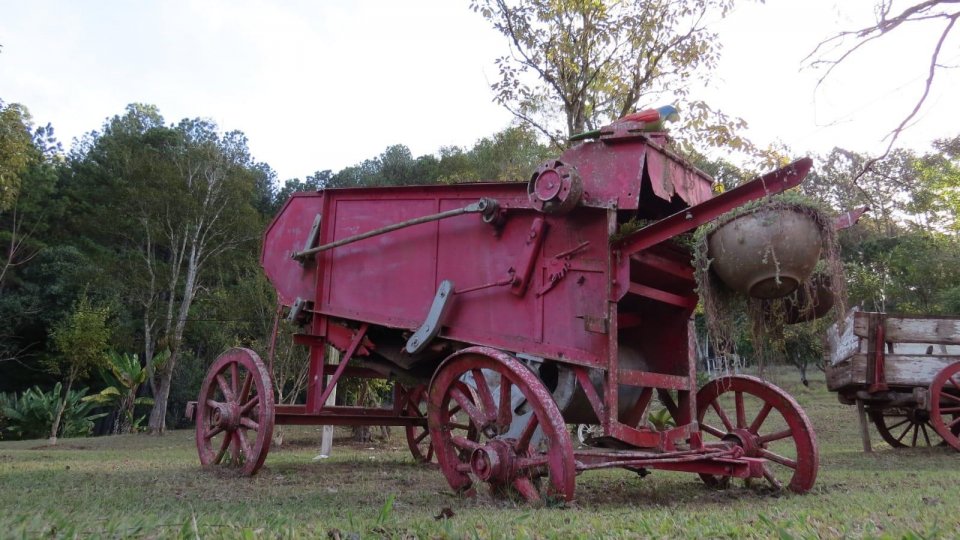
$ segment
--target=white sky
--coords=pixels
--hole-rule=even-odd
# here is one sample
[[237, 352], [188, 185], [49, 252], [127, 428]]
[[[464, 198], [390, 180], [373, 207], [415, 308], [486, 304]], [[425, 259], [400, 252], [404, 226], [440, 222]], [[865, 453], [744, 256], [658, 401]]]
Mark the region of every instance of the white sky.
[[[512, 116], [493, 102], [489, 84], [498, 76], [493, 60], [505, 51], [506, 43], [480, 16], [469, 10], [467, 0], [355, 1], [156, 0], [152, 1], [0, 0], [0, 100], [26, 104], [38, 124], [52, 123], [63, 143], [97, 128], [132, 101], [156, 104], [168, 122], [196, 116], [214, 119], [223, 130], [242, 129], [256, 158], [271, 164], [282, 180], [324, 169], [336, 170], [376, 155], [390, 144], [405, 143], [415, 156], [435, 152], [443, 145], [467, 146], [509, 125]], [[880, 151], [883, 137], [910, 109], [922, 89], [928, 57], [937, 33], [932, 27], [878, 41], [837, 70], [827, 85], [815, 92], [816, 72], [800, 69], [801, 60], [824, 36], [871, 21], [874, 0], [767, 0], [766, 4], [743, 0], [739, 8], [714, 26], [724, 44], [723, 57], [710, 85], [697, 92], [713, 106], [750, 122], [750, 136], [759, 144], [779, 139], [800, 154], [838, 146], [861, 151]], [[903, 145], [925, 150], [932, 139], [960, 134], [960, 69], [942, 71], [918, 122], [902, 137]], [[943, 62], [960, 65], [960, 29], [942, 52]]]

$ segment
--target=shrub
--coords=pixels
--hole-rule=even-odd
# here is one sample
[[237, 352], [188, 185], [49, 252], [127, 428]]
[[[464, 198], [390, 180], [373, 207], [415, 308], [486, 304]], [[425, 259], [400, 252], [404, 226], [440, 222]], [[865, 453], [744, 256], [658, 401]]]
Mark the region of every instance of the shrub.
[[[19, 396], [7, 397], [2, 405], [2, 413], [6, 420], [5, 431], [20, 439], [35, 439], [49, 436], [63, 391], [61, 384], [57, 383], [50, 392], [44, 392], [38, 387], [29, 388]], [[87, 392], [86, 387], [79, 390], [71, 390], [62, 398], [66, 401], [58, 435], [62, 437], [80, 437], [89, 435], [93, 429], [95, 420], [107, 414], [90, 414], [95, 404], [82, 401]]]

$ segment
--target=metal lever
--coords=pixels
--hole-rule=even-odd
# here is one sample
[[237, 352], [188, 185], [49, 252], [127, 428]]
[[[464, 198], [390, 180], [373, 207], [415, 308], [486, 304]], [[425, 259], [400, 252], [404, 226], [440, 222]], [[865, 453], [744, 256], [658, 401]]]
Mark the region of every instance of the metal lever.
[[425, 321], [408, 340], [405, 347], [406, 352], [410, 354], [416, 354], [423, 351], [439, 333], [445, 318], [452, 303], [454, 284], [449, 280], [444, 280], [439, 287]]
[[292, 253], [292, 259], [302, 259], [320, 252], [404, 228], [420, 224], [470, 213], [482, 213], [485, 222], [493, 224], [499, 213], [499, 204], [496, 200], [484, 197], [475, 203], [460, 208], [408, 220], [370, 231], [316, 247]]

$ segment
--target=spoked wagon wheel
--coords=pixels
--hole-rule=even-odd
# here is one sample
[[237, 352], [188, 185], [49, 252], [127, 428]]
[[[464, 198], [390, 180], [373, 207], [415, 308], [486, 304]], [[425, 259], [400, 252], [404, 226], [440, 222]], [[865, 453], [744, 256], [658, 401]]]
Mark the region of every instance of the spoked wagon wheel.
[[933, 427], [946, 443], [960, 451], [960, 397], [960, 362], [949, 365], [939, 372], [934, 378], [930, 387], [930, 421]]
[[268, 452], [274, 425], [274, 395], [270, 377], [263, 363], [254, 351], [243, 348], [234, 348], [222, 354], [210, 368], [202, 384], [197, 407], [196, 439], [201, 465], [222, 465], [236, 468], [241, 475], [253, 475], [261, 467]]
[[[569, 501], [573, 499], [576, 473], [571, 440], [561, 415], [549, 391], [535, 374], [513, 356], [491, 348], [473, 347], [459, 352], [447, 359], [435, 376], [430, 389], [429, 427], [442, 471], [455, 492], [474, 495], [473, 483], [475, 479], [489, 484], [494, 495], [504, 495], [513, 490], [530, 502], [541, 501], [543, 496]], [[478, 434], [476, 442], [453, 432], [466, 426], [456, 422], [455, 410], [462, 410], [468, 418], [469, 428]]]
[[[434, 449], [427, 426], [411, 425], [405, 428], [407, 442], [414, 460], [420, 463], [430, 463], [434, 457]], [[427, 414], [427, 386], [422, 384], [415, 387], [408, 392], [405, 410], [406, 416], [414, 416], [426, 420]]]
[[935, 438], [931, 439], [931, 433], [936, 431], [931, 421], [930, 413], [926, 410], [916, 407], [896, 407], [867, 410], [868, 415], [883, 440], [893, 448], [900, 448], [924, 446], [930, 447], [941, 442]]
[[[700, 389], [697, 395], [697, 419], [705, 436], [705, 442], [711, 442], [711, 438], [734, 442], [742, 448], [746, 457], [765, 458], [764, 477], [771, 486], [777, 489], [785, 487], [797, 493], [807, 492], [815, 483], [819, 461], [815, 435], [811, 423], [795, 400], [779, 388], [758, 378], [746, 376], [732, 376], [713, 380]], [[729, 477], [702, 474], [701, 478], [710, 486], [724, 487], [729, 484]]]
[[[429, 463], [437, 459], [428, 426], [412, 425], [405, 428], [409, 448], [414, 459], [419, 463]], [[407, 395], [405, 414], [427, 420], [428, 400], [427, 384], [423, 384], [413, 388]], [[478, 441], [478, 432], [468, 422], [465, 414], [459, 408], [455, 408], [450, 411], [451, 415], [449, 425], [457, 436], [463, 436], [472, 441]], [[472, 389], [461, 383], [465, 395], [472, 396]]]

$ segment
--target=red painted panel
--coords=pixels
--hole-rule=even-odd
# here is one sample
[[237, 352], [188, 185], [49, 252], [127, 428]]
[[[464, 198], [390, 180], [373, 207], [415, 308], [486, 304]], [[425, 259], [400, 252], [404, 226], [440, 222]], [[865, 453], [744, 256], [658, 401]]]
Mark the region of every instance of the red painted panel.
[[303, 265], [290, 258], [293, 252], [302, 250], [310, 232], [316, 215], [322, 213], [324, 198], [322, 193], [296, 193], [283, 207], [265, 232], [261, 263], [267, 276], [276, 289], [280, 300], [284, 305], [291, 306], [298, 297], [311, 301], [315, 294], [315, 284], [316, 266], [313, 262]]
[[[435, 263], [436, 258], [437, 222], [409, 227], [336, 248], [327, 253], [329, 278], [326, 287], [326, 298], [321, 304], [321, 309], [355, 316], [359, 319], [394, 326], [413, 328], [419, 325], [426, 316], [436, 290]], [[407, 220], [437, 213], [437, 201], [432, 196], [409, 194], [409, 198], [397, 198], [389, 200], [367, 200], [354, 191], [349, 198], [334, 195], [331, 206], [333, 235], [331, 240], [335, 241]]]

